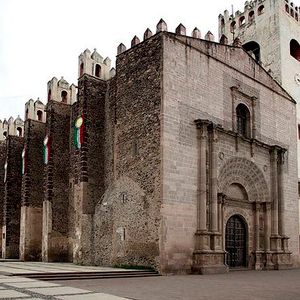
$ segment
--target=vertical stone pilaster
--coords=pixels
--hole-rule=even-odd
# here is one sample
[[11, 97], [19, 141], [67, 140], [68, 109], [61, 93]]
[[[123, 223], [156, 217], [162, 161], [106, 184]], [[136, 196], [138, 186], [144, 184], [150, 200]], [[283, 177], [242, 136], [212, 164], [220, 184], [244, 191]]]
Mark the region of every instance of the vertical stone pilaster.
[[210, 200], [211, 210], [210, 208], [211, 216], [211, 231], [213, 232], [217, 232], [218, 230], [218, 203], [217, 176], [217, 135], [216, 130], [213, 125], [210, 130], [210, 167], [209, 165], [210, 171]]
[[272, 200], [272, 235], [277, 237], [279, 233], [278, 228], [278, 166], [277, 168], [278, 155], [277, 148], [273, 148], [272, 152], [271, 153], [271, 172]]
[[271, 227], [271, 203], [265, 203], [265, 238], [265, 249], [267, 252], [270, 251], [270, 245]]
[[198, 218], [197, 219], [197, 231], [207, 231], [207, 215], [206, 211], [207, 207], [207, 173], [206, 169], [207, 161], [207, 141], [208, 137], [207, 124], [204, 124], [200, 130], [198, 130], [198, 136], [199, 158], [199, 163], [198, 167], [199, 173], [199, 190], [198, 194], [197, 213]]
[[[197, 124], [198, 132], [198, 148], [199, 154], [198, 165], [199, 183], [197, 207], [197, 225], [195, 250], [193, 256], [193, 264], [192, 269], [193, 273], [203, 274], [220, 273], [228, 272], [228, 268], [225, 264], [225, 253], [222, 249], [222, 235], [219, 231], [222, 226], [222, 220], [218, 219], [219, 212], [222, 211], [222, 203], [218, 204], [217, 181], [217, 153], [216, 144], [217, 140], [216, 129], [212, 122], [204, 120], [200, 120]], [[207, 222], [207, 202], [208, 193], [210, 198], [210, 217], [210, 224], [208, 229]], [[207, 163], [209, 171], [207, 173]]]
[[254, 204], [255, 208], [255, 250], [258, 251], [260, 250], [259, 240], [260, 238], [260, 207], [260, 203], [256, 203]]
[[285, 214], [284, 199], [283, 184], [284, 186], [283, 179], [283, 171], [284, 157], [284, 153], [285, 152], [281, 151], [278, 156], [278, 202], [279, 208], [278, 206], [279, 212], [279, 233], [281, 236], [285, 236]]

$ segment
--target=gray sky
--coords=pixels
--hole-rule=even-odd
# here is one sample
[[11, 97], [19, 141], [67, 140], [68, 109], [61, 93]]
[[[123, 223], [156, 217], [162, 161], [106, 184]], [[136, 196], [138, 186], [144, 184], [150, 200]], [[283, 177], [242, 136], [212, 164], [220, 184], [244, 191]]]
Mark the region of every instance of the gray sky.
[[46, 84], [54, 75], [59, 79], [62, 75], [68, 82], [77, 84], [77, 73], [78, 55], [88, 47], [91, 51], [95, 48], [104, 57], [109, 56], [112, 60], [114, 65], [117, 46], [122, 42], [128, 47], [132, 38], [136, 35], [142, 39], [143, 34], [148, 26], [154, 34], [157, 23], [161, 17], [168, 23], [168, 31], [174, 32], [179, 22], [184, 24], [189, 35], [195, 26], [201, 30], [203, 36], [210, 29], [217, 38], [218, 15], [226, 9], [231, 10], [231, 5], [234, 4], [234, 10], [243, 10], [244, 0], [216, 0], [212, 1], [188, 0], [184, 1], [158, 0], [143, 1], [139, 0], [110, 0], [106, 1], [94, 0], [0, 0], [0, 119], [14, 117], [20, 114], [23, 119], [24, 112], [24, 103], [31, 98], [35, 100], [38, 96], [45, 104], [46, 94]]

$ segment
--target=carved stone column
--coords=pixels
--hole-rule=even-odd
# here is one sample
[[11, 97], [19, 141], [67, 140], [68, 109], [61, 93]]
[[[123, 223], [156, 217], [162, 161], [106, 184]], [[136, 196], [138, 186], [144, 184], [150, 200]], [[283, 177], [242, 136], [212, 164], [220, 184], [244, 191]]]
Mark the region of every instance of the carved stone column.
[[265, 226], [264, 230], [265, 238], [265, 269], [270, 270], [274, 269], [274, 265], [272, 261], [272, 255], [270, 250], [270, 246], [271, 228], [271, 203], [267, 202], [269, 203], [265, 203], [265, 209], [264, 213], [265, 217]]
[[277, 165], [278, 155], [277, 150], [278, 149], [274, 148], [271, 154], [271, 168], [272, 188], [272, 235], [278, 235], [278, 186], [278, 176]]
[[207, 138], [208, 140], [207, 124], [203, 124], [201, 129], [198, 132], [199, 161], [198, 167], [199, 173], [199, 183], [198, 206], [198, 230], [203, 231], [207, 231], [207, 215], [206, 211], [207, 207], [207, 172], [206, 168], [207, 164]]
[[275, 251], [279, 250], [281, 246], [281, 242], [279, 236], [278, 216], [279, 210], [278, 188], [278, 149], [277, 147], [273, 147], [273, 148], [270, 154], [271, 154], [271, 184], [272, 206], [272, 230], [271, 239], [271, 250]]
[[264, 252], [260, 251], [260, 212], [261, 204], [259, 203], [254, 203], [255, 217], [255, 259], [255, 270], [259, 270], [263, 269], [263, 253]]
[[[228, 269], [225, 263], [225, 254], [222, 248], [222, 234], [218, 230], [218, 209], [217, 178], [217, 151], [215, 147], [216, 137], [215, 128], [211, 122], [206, 120], [198, 120], [196, 121], [198, 132], [198, 151], [199, 155], [198, 164], [198, 181], [199, 183], [197, 205], [197, 225], [195, 250], [193, 254], [193, 264], [192, 269], [193, 273], [203, 274], [220, 273], [225, 273]], [[208, 195], [210, 198], [210, 225], [208, 229], [207, 214]]]
[[210, 132], [210, 173], [211, 177], [210, 180], [211, 208], [211, 231], [213, 232], [217, 232], [218, 230], [218, 197], [217, 192], [218, 194], [217, 185], [217, 162], [218, 158], [216, 146], [217, 142], [217, 134], [215, 129], [212, 125]]
[[285, 236], [285, 215], [284, 210], [285, 210], [284, 206], [284, 202], [283, 181], [283, 172], [284, 156], [284, 152], [280, 152], [278, 156], [278, 188], [279, 208], [279, 233], [281, 236]]
[[268, 252], [270, 251], [270, 245], [271, 227], [271, 203], [265, 203], [265, 229], [264, 227], [265, 233], [265, 251]]

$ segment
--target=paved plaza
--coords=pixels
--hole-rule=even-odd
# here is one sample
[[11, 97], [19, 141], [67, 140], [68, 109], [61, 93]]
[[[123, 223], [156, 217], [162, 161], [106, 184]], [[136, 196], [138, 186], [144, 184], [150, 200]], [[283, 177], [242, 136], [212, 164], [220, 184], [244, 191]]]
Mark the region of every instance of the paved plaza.
[[[215, 300], [296, 300], [300, 299], [300, 269], [281, 271], [237, 271], [226, 274], [205, 276], [196, 275], [174, 276], [166, 276], [143, 278], [95, 279], [46, 282], [23, 277], [28, 273], [77, 272], [111, 271], [116, 269], [107, 268], [78, 266], [71, 264], [59, 264], [4, 262], [0, 262], [0, 299], [36, 299], [105, 300], [123, 300], [127, 299], [142, 300], [200, 300], [204, 299]], [[13, 274], [18, 276], [10, 276]]]
[[80, 281], [56, 282], [62, 284], [67, 284], [74, 287], [87, 289], [96, 292], [101, 292], [136, 300], [300, 300], [300, 270], [288, 270], [286, 271], [236, 271], [221, 275], [210, 275], [206, 276], [196, 275], [174, 276], [166, 276], [147, 278], [115, 279]]

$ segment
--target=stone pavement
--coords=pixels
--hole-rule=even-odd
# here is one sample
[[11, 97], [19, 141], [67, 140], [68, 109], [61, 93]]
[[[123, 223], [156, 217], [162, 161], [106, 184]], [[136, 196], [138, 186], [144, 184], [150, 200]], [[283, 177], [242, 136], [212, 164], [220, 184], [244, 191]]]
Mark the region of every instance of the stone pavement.
[[65, 285], [40, 281], [21, 277], [12, 277], [8, 276], [0, 275], [0, 299], [25, 299], [23, 300], [32, 299], [52, 299], [75, 300], [126, 300], [126, 298], [120, 297], [115, 296], [104, 293], [91, 292], [91, 291], [79, 288], [69, 287]]
[[[123, 269], [110, 268], [91, 266], [80, 266], [69, 263], [53, 263], [31, 262], [23, 262], [2, 260], [0, 263], [0, 299], [54, 299], [77, 300], [81, 299], [92, 300], [121, 300], [126, 298], [115, 296], [100, 292], [95, 292], [84, 289], [68, 286], [69, 281], [65, 284], [59, 284], [41, 281], [22, 277], [30, 273], [41, 273], [91, 272], [111, 272], [123, 270]], [[13, 274], [18, 276], [8, 276]]]
[[236, 271], [226, 274], [202, 276], [198, 275], [172, 276], [167, 276], [144, 278], [113, 279], [97, 280], [81, 280], [58, 282], [64, 284], [78, 288], [82, 288], [96, 292], [100, 292], [137, 300], [300, 300], [300, 269], [296, 270], [276, 271]]
[[[196, 275], [174, 276], [167, 276], [143, 278], [101, 279], [75, 280], [48, 282], [22, 277], [28, 273], [71, 272], [119, 270], [108, 268], [76, 266], [72, 264], [50, 263], [51, 264], [41, 263], [0, 262], [0, 299], [55, 299], [78, 300], [123, 300], [127, 299], [142, 300], [233, 300], [300, 300], [300, 269], [281, 271], [237, 271], [226, 274], [205, 276]], [[18, 276], [6, 276], [10, 274], [18, 274]]]

